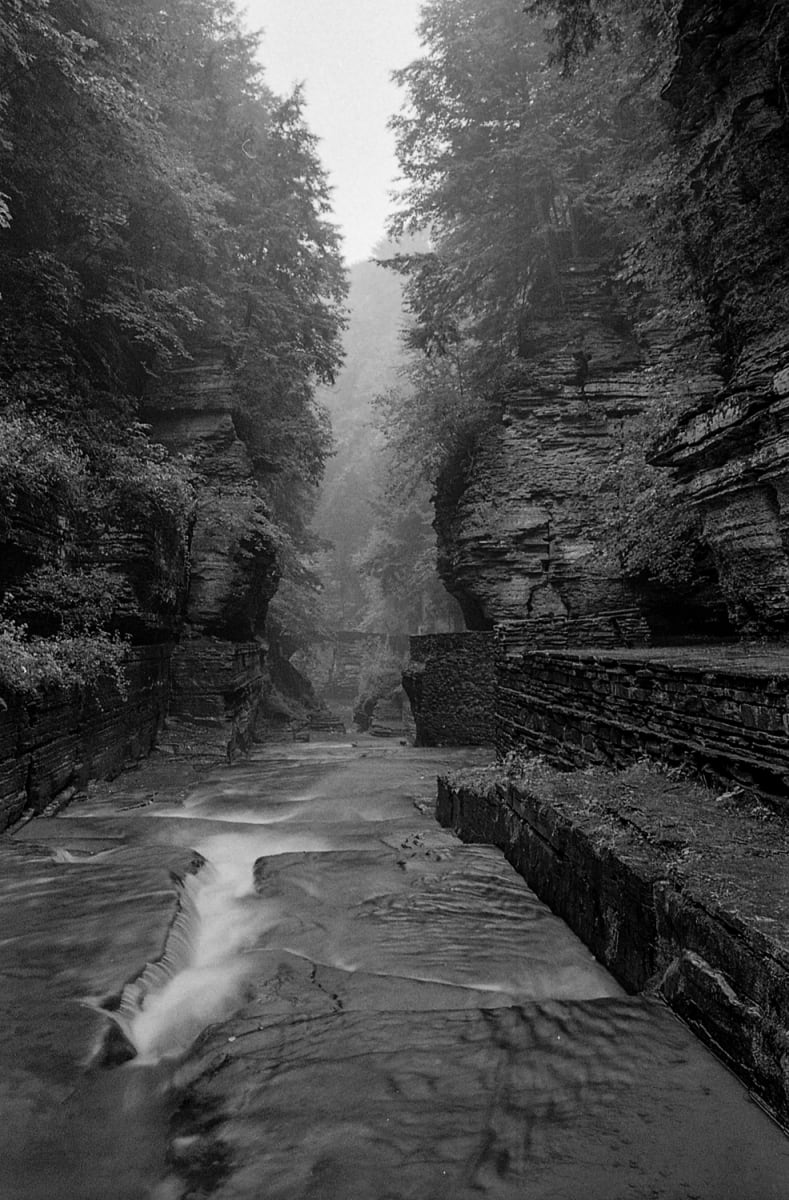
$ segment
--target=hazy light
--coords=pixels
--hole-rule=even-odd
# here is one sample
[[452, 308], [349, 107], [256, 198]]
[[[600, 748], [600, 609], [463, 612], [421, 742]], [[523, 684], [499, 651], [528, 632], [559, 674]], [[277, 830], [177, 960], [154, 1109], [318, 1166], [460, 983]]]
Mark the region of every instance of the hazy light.
[[387, 119], [401, 107], [401, 92], [390, 80], [391, 71], [410, 62], [420, 51], [416, 30], [421, 0], [279, 0], [242, 0], [249, 27], [265, 31], [261, 55], [269, 85], [278, 94], [288, 93], [296, 82], [306, 84], [307, 117], [310, 127], [321, 139], [321, 157], [334, 189], [335, 220], [344, 233], [346, 257], [350, 263], [367, 257], [382, 234], [390, 208], [389, 195], [397, 171], [393, 137], [386, 127]]

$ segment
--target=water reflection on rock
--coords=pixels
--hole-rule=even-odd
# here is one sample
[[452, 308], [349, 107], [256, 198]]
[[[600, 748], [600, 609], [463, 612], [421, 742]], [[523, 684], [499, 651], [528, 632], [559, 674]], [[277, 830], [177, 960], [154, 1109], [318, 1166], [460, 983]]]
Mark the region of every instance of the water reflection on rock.
[[[3, 1053], [15, 1080], [0, 1096], [10, 1153], [0, 1158], [0, 1194], [28, 1200], [113, 1196], [113, 1200], [179, 1200], [187, 1195], [279, 1200], [435, 1200], [488, 1196], [497, 1200], [641, 1197], [766, 1200], [784, 1195], [789, 1163], [786, 1139], [666, 1010], [643, 998], [629, 998], [492, 848], [462, 845], [423, 814], [438, 770], [459, 753], [307, 745], [266, 754], [198, 785], [183, 805], [159, 804], [123, 811], [96, 804], [26, 828], [22, 840], [3, 846], [2, 912], [11, 915], [3, 936], [6, 1031]], [[132, 1048], [136, 1058], [114, 1070], [100, 1069], [97, 1052], [113, 1026]]]

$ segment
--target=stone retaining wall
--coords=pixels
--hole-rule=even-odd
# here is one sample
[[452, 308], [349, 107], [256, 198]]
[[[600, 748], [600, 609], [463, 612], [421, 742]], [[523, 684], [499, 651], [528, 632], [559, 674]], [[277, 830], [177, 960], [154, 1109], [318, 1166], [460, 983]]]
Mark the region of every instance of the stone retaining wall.
[[495, 627], [497, 657], [514, 657], [533, 650], [633, 647], [649, 645], [650, 629], [643, 615], [635, 608], [625, 608], [597, 614], [578, 617], [556, 616], [552, 615], [518, 621], [502, 622]]
[[495, 736], [495, 697], [494, 640], [492, 632], [426, 635], [410, 638], [411, 656], [403, 675], [403, 685], [410, 702], [416, 730], [416, 744], [421, 746], [480, 745], [492, 744]]
[[765, 825], [763, 817], [739, 813], [708, 793], [680, 794], [683, 786], [641, 766], [615, 783], [603, 782], [602, 800], [585, 792], [591, 785], [589, 775], [567, 776], [547, 787], [440, 779], [437, 818], [469, 841], [497, 845], [539, 896], [567, 923], [626, 988], [660, 995], [754, 1092], [785, 1126], [789, 1121], [789, 917], [785, 886], [789, 863], [789, 838], [777, 817]]
[[124, 698], [109, 681], [94, 692], [53, 689], [27, 701], [7, 693], [0, 708], [0, 832], [11, 824], [28, 808], [40, 813], [52, 800], [67, 801], [75, 789], [83, 787], [91, 777], [110, 777], [132, 761], [150, 752], [164, 719], [168, 692], [171, 645], [134, 647], [127, 662], [128, 693]]
[[555, 763], [572, 767], [604, 762], [619, 767], [646, 755], [665, 763], [690, 765], [729, 786], [733, 783], [752, 788], [785, 804], [789, 788], [789, 657], [785, 649], [719, 647], [701, 652], [686, 648], [658, 651], [577, 651], [533, 652], [515, 658], [498, 655], [497, 746], [500, 755], [523, 749], [545, 755]]
[[577, 618], [551, 615], [520, 621], [509, 621], [497, 625], [493, 633], [477, 632], [417, 636], [410, 638], [411, 654], [402, 679], [410, 701], [417, 745], [485, 745], [494, 742], [496, 730], [497, 676], [506, 662], [520, 660], [524, 653], [538, 649], [575, 646], [613, 647], [645, 645], [649, 640], [649, 628], [638, 610], [630, 608]]

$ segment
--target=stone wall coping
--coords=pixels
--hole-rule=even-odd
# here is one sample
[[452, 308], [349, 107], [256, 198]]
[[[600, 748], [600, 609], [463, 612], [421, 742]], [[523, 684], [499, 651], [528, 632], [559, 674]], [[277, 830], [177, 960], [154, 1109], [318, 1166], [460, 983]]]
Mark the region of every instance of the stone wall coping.
[[494, 630], [488, 631], [467, 631], [455, 633], [449, 633], [414, 635], [410, 636], [410, 644], [412, 655], [416, 651], [422, 650], [433, 651], [443, 651], [467, 645], [483, 645], [489, 643], [492, 651], [495, 637]]
[[597, 623], [626, 616], [639, 615], [639, 609], [634, 606], [622, 606], [614, 608], [587, 613], [569, 614], [558, 614], [550, 613], [537, 617], [529, 617], [518, 619], [513, 618], [497, 621], [494, 630], [523, 629], [539, 627], [543, 625], [553, 625]]
[[525, 652], [524, 658], [560, 658], [566, 661], [620, 665], [625, 668], [663, 668], [672, 673], [718, 676], [789, 678], [789, 644], [783, 643], [768, 645], [758, 643], [751, 647], [745, 644], [697, 647], [693, 646], [621, 648], [559, 648], [537, 649]]

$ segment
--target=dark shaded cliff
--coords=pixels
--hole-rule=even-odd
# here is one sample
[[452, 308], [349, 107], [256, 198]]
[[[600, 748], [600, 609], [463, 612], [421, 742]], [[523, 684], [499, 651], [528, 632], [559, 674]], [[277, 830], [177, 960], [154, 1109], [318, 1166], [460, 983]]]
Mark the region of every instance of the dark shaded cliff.
[[[789, 15], [784, 5], [688, 0], [654, 43], [652, 74], [664, 80], [658, 94], [627, 84], [612, 130], [620, 139], [619, 157], [601, 158], [600, 177], [632, 159], [632, 178], [612, 180], [609, 208], [598, 194], [595, 219], [567, 204], [557, 182], [550, 225], [552, 271], [535, 271], [509, 381], [495, 386], [491, 420], [471, 452], [451, 457], [437, 483], [436, 509], [442, 577], [462, 605], [470, 628], [552, 614], [571, 617], [636, 604], [661, 640], [680, 635], [785, 634], [789, 621], [789, 521], [787, 467], [789, 392], [789, 92], [785, 74]], [[695, 543], [682, 572], [667, 580], [647, 560], [660, 560], [665, 533], [681, 542]], [[627, 458], [640, 438], [655, 477], [628, 492]], [[655, 149], [642, 161], [626, 143], [639, 121]], [[613, 491], [618, 491], [618, 528], [605, 510]]]
[[[666, 591], [629, 577], [606, 549], [600, 490], [623, 451], [628, 425], [654, 405], [712, 396], [720, 387], [716, 356], [696, 338], [689, 349], [677, 330], [663, 324], [646, 331], [638, 325], [639, 310], [616, 283], [614, 259], [567, 257], [558, 270], [555, 282], [540, 297], [528, 326], [528, 346], [509, 383], [499, 390], [493, 420], [461, 463], [450, 462], [439, 478], [435, 496], [442, 579], [462, 605], [469, 628], [486, 628], [498, 622], [551, 616], [571, 618], [638, 605], [661, 632], [669, 622], [661, 611]], [[700, 579], [684, 590], [684, 608], [703, 622], [715, 621], [718, 602], [716, 591]], [[676, 612], [674, 623], [682, 628], [684, 616]]]
[[[0, 697], [0, 827], [13, 821], [25, 808], [65, 802], [89, 777], [115, 772], [155, 744], [204, 756], [231, 756], [248, 747], [270, 684], [264, 668], [265, 612], [278, 584], [280, 534], [272, 521], [245, 443], [235, 433], [234, 413], [239, 403], [231, 369], [217, 348], [168, 373], [150, 395], [144, 413], [153, 439], [171, 452], [162, 467], [188, 455], [191, 484], [189, 510], [179, 513], [145, 492], [116, 500], [77, 540], [68, 536], [68, 518], [41, 497], [19, 494], [20, 519], [8, 519], [4, 531], [0, 584], [17, 605], [25, 603], [25, 581], [46, 578], [50, 563], [60, 563], [60, 578], [79, 578], [107, 589], [104, 625], [128, 642], [118, 644], [117, 680], [103, 663], [92, 678], [52, 677], [4, 688]], [[39, 592], [27, 599], [31, 621], [43, 629], [52, 618]], [[72, 574], [64, 576], [64, 563], [72, 563]]]
[[6, 4], [0, 24], [0, 272], [3, 282], [0, 318], [0, 812], [4, 824], [27, 806], [39, 809], [150, 748], [167, 716], [169, 745], [229, 756], [249, 742], [264, 686], [261, 657], [266, 610], [283, 568], [303, 551], [311, 499], [330, 448], [330, 434], [314, 389], [331, 382], [340, 363], [345, 275], [326, 180], [298, 91], [279, 99], [264, 82], [257, 35], [247, 33], [235, 4], [182, 0], [166, 8], [94, 0]]
[[789, 12], [785, 5], [764, 2], [726, 4], [698, 1], [682, 5], [678, 20], [678, 51], [665, 96], [675, 112], [674, 140], [682, 163], [687, 202], [685, 234], [724, 363], [724, 384], [711, 396], [681, 418], [653, 458], [674, 473], [688, 502], [701, 513], [704, 536], [713, 554], [732, 619], [740, 629], [757, 634], [785, 634], [789, 629], [789, 126], [789, 87], [786, 65], [789, 48]]
[[204, 751], [211, 747], [229, 754], [250, 744], [263, 689], [261, 642], [264, 634], [267, 608], [279, 582], [278, 551], [279, 535], [259, 488], [247, 446], [237, 433], [234, 417], [238, 402], [233, 376], [219, 349], [168, 373], [151, 398], [147, 414], [152, 436], [175, 454], [188, 455], [196, 475], [196, 503], [189, 547], [189, 568], [181, 634], [172, 658], [170, 699], [165, 740], [173, 745], [198, 743]]

